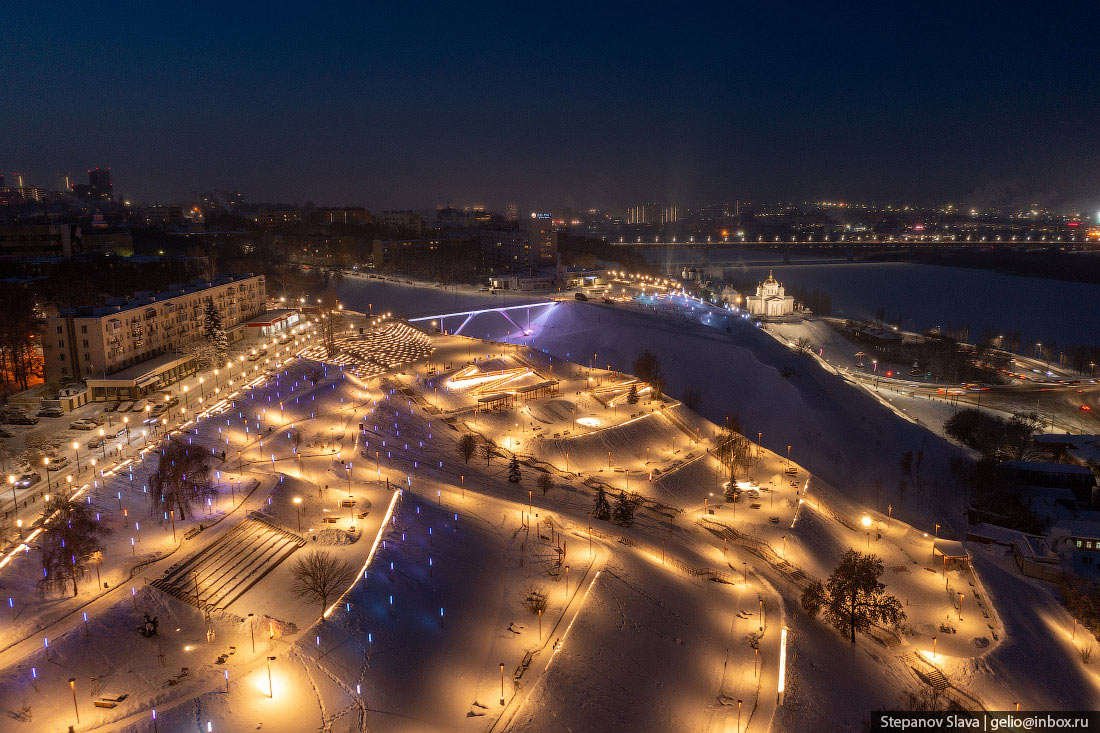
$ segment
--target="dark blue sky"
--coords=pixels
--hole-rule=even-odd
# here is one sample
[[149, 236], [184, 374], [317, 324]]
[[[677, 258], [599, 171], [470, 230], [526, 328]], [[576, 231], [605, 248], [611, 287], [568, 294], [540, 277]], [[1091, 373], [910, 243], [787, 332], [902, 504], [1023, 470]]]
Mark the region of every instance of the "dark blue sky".
[[1095, 4], [1002, 2], [961, 9], [958, 3], [780, 4], [510, 3], [506, 5], [388, 3], [192, 4], [176, 9], [85, 3], [16, 3], [2, 12], [0, 39], [7, 52], [0, 60], [0, 170], [25, 172], [34, 184], [53, 186], [56, 174], [112, 165], [117, 189], [140, 200], [168, 199], [211, 188], [239, 188], [250, 199], [359, 203], [372, 208], [517, 201], [524, 205], [623, 205], [647, 199], [687, 203], [741, 199], [831, 198], [1045, 204], [1094, 208], [1100, 201], [1100, 37]]

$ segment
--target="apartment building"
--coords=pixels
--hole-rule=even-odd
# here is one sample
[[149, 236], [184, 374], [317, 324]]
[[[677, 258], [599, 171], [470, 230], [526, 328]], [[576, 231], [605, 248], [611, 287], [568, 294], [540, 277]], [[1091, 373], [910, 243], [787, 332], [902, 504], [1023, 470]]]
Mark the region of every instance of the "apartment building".
[[43, 340], [46, 382], [57, 384], [85, 381], [91, 391], [90, 400], [135, 399], [195, 371], [194, 359], [182, 350], [202, 337], [206, 301], [211, 300], [220, 313], [231, 342], [243, 337], [243, 323], [267, 310], [264, 276], [229, 275], [213, 281], [196, 280], [161, 293], [139, 292], [129, 299], [111, 299], [103, 306], [65, 309], [56, 317], [47, 319]]

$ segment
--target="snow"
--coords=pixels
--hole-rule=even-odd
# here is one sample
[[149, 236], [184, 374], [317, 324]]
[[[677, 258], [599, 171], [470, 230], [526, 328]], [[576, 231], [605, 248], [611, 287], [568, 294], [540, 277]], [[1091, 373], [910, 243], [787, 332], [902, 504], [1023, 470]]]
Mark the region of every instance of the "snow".
[[[737, 726], [737, 700], [741, 700], [742, 730], [859, 730], [873, 708], [897, 708], [904, 692], [921, 685], [911, 667], [932, 664], [986, 707], [1095, 708], [1100, 686], [1077, 649], [1096, 642], [1066, 616], [1047, 586], [1018, 576], [1002, 548], [968, 545], [974, 570], [945, 570], [932, 559], [933, 539], [962, 537], [958, 500], [943, 473], [956, 448], [737, 316], [681, 302], [685, 310], [565, 303], [536, 321], [534, 347], [433, 335], [430, 352], [401, 357], [407, 329], [378, 329], [371, 347], [399, 363], [380, 376], [359, 354], [341, 368], [297, 358], [186, 426], [182, 437], [213, 452], [222, 491], [217, 502], [175, 527], [142, 523], [139, 542], [129, 549], [129, 523], [148, 516], [148, 460], [109, 475], [83, 495], [114, 529], [101, 569], [110, 587], [95, 597], [90, 582], [77, 600], [34, 597], [34, 553], [15, 555], [0, 578], [19, 600], [16, 623], [1, 632], [0, 698], [30, 707], [35, 727], [60, 730], [73, 722], [68, 677], [77, 677], [79, 729], [149, 730], [153, 707], [161, 730], [313, 730], [729, 730]], [[239, 597], [206, 616], [197, 608], [146, 585], [173, 565], [233, 536], [234, 528], [263, 520], [264, 533], [302, 537], [305, 550], [324, 549], [358, 570], [355, 581], [328, 607], [290, 592], [293, 558], [269, 566]], [[907, 618], [897, 635], [882, 629], [854, 644], [800, 610], [801, 589], [812, 579], [824, 579], [849, 547], [882, 557], [887, 590], [902, 599]], [[476, 411], [476, 380], [450, 379], [474, 361], [484, 371], [515, 368], [519, 384], [558, 379], [559, 392], [494, 412]], [[759, 456], [740, 472], [760, 493], [730, 505], [721, 494], [725, 474], [710, 452], [724, 416], [737, 415]], [[643, 345], [659, 354], [669, 380], [669, 397], [609, 402], [630, 383], [630, 364]], [[379, 309], [417, 300], [426, 309], [478, 295], [352, 282]], [[588, 518], [596, 483], [643, 498], [630, 529]], [[455, 448], [463, 432], [494, 440], [504, 455], [465, 461]], [[88, 679], [96, 674], [107, 691], [129, 695], [114, 709], [92, 708]], [[899, 456], [923, 448], [926, 467], [899, 488]], [[521, 601], [533, 584], [549, 594], [541, 629]], [[147, 640], [135, 632], [143, 610], [158, 615], [161, 633]], [[786, 695], [777, 700], [781, 629], [787, 629]], [[702, 392], [701, 417], [678, 402], [690, 386]], [[520, 457], [521, 483], [507, 481], [511, 452]], [[535, 479], [545, 471], [554, 486], [544, 495]], [[1039, 678], [1030, 671], [1039, 657], [1048, 673]], [[0, 728], [29, 729], [11, 719]]]

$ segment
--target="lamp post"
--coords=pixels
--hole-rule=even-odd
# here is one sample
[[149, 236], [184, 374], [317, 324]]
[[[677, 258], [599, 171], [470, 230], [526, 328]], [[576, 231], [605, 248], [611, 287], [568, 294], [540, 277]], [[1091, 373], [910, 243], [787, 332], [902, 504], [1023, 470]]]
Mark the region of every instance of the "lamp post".
[[293, 502], [296, 508], [297, 516], [297, 522], [298, 532], [301, 533], [300, 512], [300, 506], [302, 502], [302, 498], [297, 496], [293, 498]]
[[106, 461], [105, 454], [105, 441], [106, 443], [105, 433], [104, 429], [100, 428], [98, 430], [98, 435], [100, 440], [101, 454], [103, 460]]
[[250, 632], [252, 649], [253, 653], [255, 652], [255, 646], [254, 623], [254, 614], [249, 612], [248, 619], [250, 628]]
[[78, 450], [79, 446], [79, 441], [73, 441], [72, 446], [73, 447], [76, 464], [76, 469], [78, 473], [80, 471], [79, 454]]
[[8, 479], [13, 495], [13, 514], [17, 513], [18, 506], [17, 502], [17, 498], [15, 488], [16, 477], [9, 474]]
[[50, 460], [48, 456], [43, 458], [43, 462], [46, 470], [48, 486], [48, 490], [52, 493], [52, 483], [50, 477], [50, 473], [49, 466]]
[[269, 698], [273, 698], [273, 688], [271, 667], [271, 663], [275, 660], [275, 656], [267, 656], [267, 668], [269, 680]]
[[79, 717], [79, 711], [76, 698], [75, 691], [75, 677], [70, 677], [68, 681], [69, 682], [72, 693], [74, 705], [74, 709], [76, 716], [76, 720], [79, 725], [80, 720]]
[[869, 552], [869, 530], [871, 526], [872, 522], [870, 516], [864, 515], [861, 520], [861, 525], [865, 528], [866, 532], [867, 540], [867, 549]]

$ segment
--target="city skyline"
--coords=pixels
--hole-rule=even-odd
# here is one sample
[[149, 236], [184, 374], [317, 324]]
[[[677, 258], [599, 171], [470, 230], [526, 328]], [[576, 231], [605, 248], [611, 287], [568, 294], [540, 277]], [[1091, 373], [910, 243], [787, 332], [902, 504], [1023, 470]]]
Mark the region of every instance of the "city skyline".
[[[498, 211], [512, 201], [621, 208], [651, 200], [688, 204], [742, 197], [757, 200], [903, 200], [926, 205], [956, 200], [977, 206], [1021, 206], [1035, 202], [1051, 208], [1095, 210], [1097, 178], [1091, 145], [1097, 101], [1083, 93], [1096, 53], [1071, 7], [1055, 17], [1035, 18], [1019, 3], [992, 14], [977, 10], [710, 7], [670, 13], [659, 6], [545, 16], [534, 11], [492, 12], [461, 18], [428, 9], [372, 10], [267, 6], [267, 12], [159, 9], [141, 14], [70, 7], [16, 10], [0, 35], [22, 52], [1, 65], [14, 113], [0, 121], [0, 132], [10, 143], [0, 167], [26, 172], [32, 184], [52, 186], [57, 176], [103, 165], [121, 172], [115, 190], [145, 200], [174, 200], [215, 188], [243, 189], [250, 199], [364, 205], [372, 209], [433, 207], [440, 203], [480, 202]], [[77, 37], [57, 33], [66, 24], [84, 29]]]

